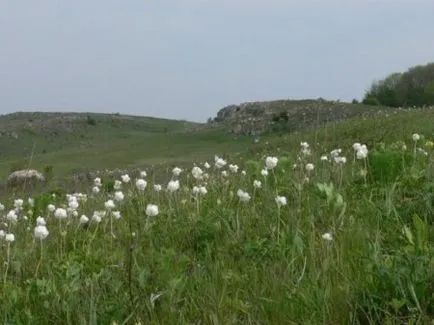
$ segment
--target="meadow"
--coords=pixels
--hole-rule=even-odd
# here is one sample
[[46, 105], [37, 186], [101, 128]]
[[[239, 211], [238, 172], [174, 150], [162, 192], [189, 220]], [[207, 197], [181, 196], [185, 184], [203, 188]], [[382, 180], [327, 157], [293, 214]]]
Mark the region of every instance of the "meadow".
[[[264, 135], [258, 144], [251, 143], [250, 138], [225, 135], [216, 130], [152, 135], [142, 138], [113, 139], [113, 145], [98, 150], [99, 142], [87, 147], [65, 148], [35, 156], [32, 162], [41, 166], [51, 162], [55, 170], [60, 170], [55, 190], [47, 188], [31, 192], [8, 192], [1, 198], [0, 253], [4, 262], [0, 266], [0, 317], [3, 324], [352, 324], [434, 324], [434, 114], [434, 110], [398, 113], [365, 119], [354, 119], [289, 134], [285, 133]], [[71, 168], [68, 163], [93, 168], [131, 167], [148, 166], [140, 171], [132, 171], [116, 177], [100, 177], [82, 185], [80, 193], [58, 185]], [[18, 159], [16, 154], [6, 158], [3, 166], [8, 166]]]

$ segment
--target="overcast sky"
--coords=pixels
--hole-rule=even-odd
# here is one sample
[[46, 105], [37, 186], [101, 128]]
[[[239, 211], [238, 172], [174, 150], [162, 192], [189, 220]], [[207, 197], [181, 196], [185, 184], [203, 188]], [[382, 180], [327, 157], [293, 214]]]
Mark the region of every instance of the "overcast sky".
[[249, 101], [294, 98], [319, 98], [348, 100], [361, 97], [373, 79], [383, 77], [392, 72], [405, 70], [411, 66], [434, 61], [434, 0], [135, 0], [0, 0], [0, 114], [18, 111], [73, 111], [112, 112], [203, 121], [224, 106]]

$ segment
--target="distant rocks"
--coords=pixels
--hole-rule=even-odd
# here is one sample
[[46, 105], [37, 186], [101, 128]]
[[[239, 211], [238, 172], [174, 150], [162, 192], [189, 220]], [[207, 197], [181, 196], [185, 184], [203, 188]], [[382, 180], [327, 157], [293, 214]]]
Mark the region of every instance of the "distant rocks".
[[42, 173], [36, 170], [32, 169], [29, 169], [25, 170], [18, 170], [13, 172], [8, 176], [7, 181], [7, 185], [10, 186], [18, 186], [23, 185], [27, 183], [34, 185], [38, 183], [40, 183], [45, 182], [45, 178]]

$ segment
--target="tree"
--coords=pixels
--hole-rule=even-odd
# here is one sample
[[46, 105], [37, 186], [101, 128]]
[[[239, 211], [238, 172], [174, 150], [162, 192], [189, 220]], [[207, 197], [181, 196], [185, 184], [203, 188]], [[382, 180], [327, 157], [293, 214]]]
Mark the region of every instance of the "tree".
[[394, 107], [407, 106], [413, 106], [434, 105], [434, 62], [424, 65], [420, 65], [409, 68], [405, 73], [396, 72], [391, 74], [384, 79], [378, 81], [374, 81], [369, 89], [365, 94], [363, 101], [366, 104], [376, 104]]

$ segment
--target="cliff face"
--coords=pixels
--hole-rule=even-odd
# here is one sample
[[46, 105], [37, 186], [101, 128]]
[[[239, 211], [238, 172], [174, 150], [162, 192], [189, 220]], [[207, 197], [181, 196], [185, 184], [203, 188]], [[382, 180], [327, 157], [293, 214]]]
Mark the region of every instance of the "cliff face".
[[225, 126], [229, 132], [238, 134], [255, 135], [270, 131], [296, 131], [311, 127], [320, 126], [332, 122], [355, 117], [365, 118], [369, 116], [374, 116], [380, 114], [389, 114], [401, 109], [393, 109], [388, 107], [372, 106], [334, 101], [328, 101], [321, 99], [316, 100], [282, 100], [262, 102], [251, 102], [227, 106], [219, 110], [212, 123], [216, 123]]

